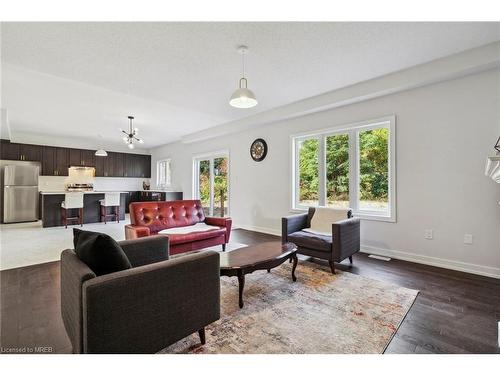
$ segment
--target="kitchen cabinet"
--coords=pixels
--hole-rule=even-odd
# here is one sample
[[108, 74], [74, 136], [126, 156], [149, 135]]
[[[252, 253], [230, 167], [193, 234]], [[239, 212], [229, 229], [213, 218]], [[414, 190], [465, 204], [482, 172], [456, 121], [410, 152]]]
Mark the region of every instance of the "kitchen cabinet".
[[33, 161], [41, 162], [42, 158], [42, 152], [43, 146], [36, 145], [26, 144], [13, 143], [8, 141], [2, 140], [0, 148], [1, 148], [1, 159], [8, 160]]
[[7, 141], [2, 141], [1, 144], [1, 159], [6, 160], [21, 160], [20, 147], [20, 145], [16, 143], [11, 143]]
[[69, 150], [68, 148], [69, 160], [69, 166], [82, 166], [81, 150], [80, 149], [76, 149], [70, 148]]
[[42, 160], [42, 152], [43, 146], [27, 144], [20, 144], [19, 149], [20, 147], [20, 156], [21, 160], [26, 161], [32, 161], [41, 162]]
[[141, 177], [140, 174], [140, 156], [136, 154], [125, 154], [125, 177]]
[[95, 173], [96, 177], [113, 177], [114, 175], [114, 157], [115, 156], [108, 152], [108, 156], [103, 157], [99, 156], [95, 156]]
[[124, 154], [122, 153], [109, 152], [108, 154], [111, 158], [113, 171], [113, 176], [116, 177], [124, 177], [125, 175], [125, 164], [124, 166], [125, 161]]
[[68, 162], [68, 150], [64, 148], [47, 146], [43, 146], [41, 159], [42, 163], [42, 169], [41, 174], [47, 176], [67, 176], [69, 163]]
[[151, 176], [151, 155], [131, 154], [125, 154], [125, 167], [126, 165], [125, 172], [125, 177], [150, 178]]
[[56, 159], [56, 148], [54, 147], [46, 146], [43, 148], [42, 155], [42, 166], [41, 175], [48, 176], [56, 176], [57, 174]]
[[81, 163], [80, 165], [84, 166], [95, 167], [96, 160], [94, 159], [96, 158], [95, 154], [95, 150], [81, 150]]
[[97, 157], [94, 150], [81, 149], [13, 143], [6, 140], [1, 140], [0, 147], [1, 159], [6, 160], [16, 160], [37, 161], [41, 162], [42, 167], [41, 174], [48, 176], [68, 176], [68, 167], [73, 166], [81, 166], [96, 167], [96, 177], [122, 177], [151, 178], [151, 157], [150, 155], [109, 152], [107, 157]]
[[55, 168], [58, 176], [68, 176], [68, 169], [69, 165], [68, 158], [68, 149], [66, 148], [56, 147], [56, 151]]
[[150, 178], [151, 178], [151, 156], [149, 155], [141, 155], [142, 159], [142, 164], [143, 176], [141, 177]]

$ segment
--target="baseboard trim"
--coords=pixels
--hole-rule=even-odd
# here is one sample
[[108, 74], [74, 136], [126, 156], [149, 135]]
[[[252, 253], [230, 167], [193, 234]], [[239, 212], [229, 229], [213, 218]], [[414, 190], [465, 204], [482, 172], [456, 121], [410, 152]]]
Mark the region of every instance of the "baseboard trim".
[[[448, 269], [499, 279], [500, 279], [500, 268], [486, 266], [456, 261], [440, 258], [427, 256], [403, 251], [386, 249], [365, 245], [361, 245], [360, 251], [364, 253], [376, 255], [422, 264]], [[269, 228], [246, 225], [236, 225], [234, 229], [241, 229], [263, 233], [277, 236], [281, 236], [281, 231]]]
[[268, 234], [277, 236], [281, 236], [281, 231], [263, 227], [252, 226], [246, 225], [236, 225], [235, 224], [234, 229], [243, 229], [245, 230]]
[[450, 260], [441, 258], [433, 257], [395, 250], [385, 249], [371, 246], [361, 245], [361, 252], [376, 255], [388, 257], [401, 260], [443, 268], [489, 277], [500, 279], [500, 268], [486, 266]]

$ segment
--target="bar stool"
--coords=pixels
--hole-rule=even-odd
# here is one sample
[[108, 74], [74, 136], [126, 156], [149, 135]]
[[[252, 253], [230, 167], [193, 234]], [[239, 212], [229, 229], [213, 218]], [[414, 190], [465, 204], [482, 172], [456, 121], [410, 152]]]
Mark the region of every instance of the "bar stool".
[[[112, 216], [119, 224], [120, 210], [120, 193], [105, 193], [105, 198], [100, 201], [100, 220], [105, 222], [106, 225], [106, 220], [108, 216]], [[108, 207], [112, 207], [112, 212], [108, 214], [107, 209]]]
[[[71, 193], [65, 193], [65, 200], [61, 204], [61, 214], [62, 222], [67, 229], [68, 220], [77, 220], [79, 225], [83, 226], [83, 209], [84, 205], [83, 200], [84, 194], [80, 192], [75, 192]], [[68, 210], [72, 209], [78, 209], [78, 215], [73, 217], [68, 217]]]

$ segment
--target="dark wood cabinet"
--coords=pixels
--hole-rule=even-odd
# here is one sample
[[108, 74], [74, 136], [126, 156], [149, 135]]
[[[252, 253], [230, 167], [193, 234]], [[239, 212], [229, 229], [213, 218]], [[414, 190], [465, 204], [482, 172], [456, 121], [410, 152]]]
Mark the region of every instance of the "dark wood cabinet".
[[70, 148], [68, 151], [69, 159], [68, 157], [69, 165], [70, 166], [80, 166], [82, 165], [81, 150], [79, 149], [75, 149]]
[[149, 155], [141, 155], [142, 157], [143, 162], [142, 163], [142, 167], [143, 175], [140, 177], [151, 178], [151, 168], [152, 170], [151, 163], [151, 156]]
[[41, 162], [42, 160], [42, 154], [43, 146], [35, 145], [27, 145], [21, 144], [20, 148], [22, 157], [23, 157], [23, 160], [30, 161], [34, 161]]
[[0, 147], [1, 159], [8, 160], [21, 160], [20, 145], [16, 143], [11, 143], [7, 141], [2, 141], [0, 145]]
[[19, 148], [20, 150], [20, 154], [21, 160], [26, 161], [34, 161], [41, 162], [42, 160], [42, 154], [43, 146], [27, 144], [20, 144]]
[[41, 174], [48, 176], [67, 176], [69, 163], [68, 162], [68, 150], [64, 148], [47, 146], [44, 146], [42, 150], [42, 170]]
[[96, 160], [94, 159], [96, 158], [95, 154], [95, 150], [81, 150], [81, 165], [84, 166], [95, 167]]
[[54, 147], [46, 146], [43, 148], [42, 155], [42, 169], [41, 174], [47, 176], [53, 176], [57, 175], [56, 158], [56, 148]]
[[1, 140], [0, 147], [1, 159], [8, 160], [16, 160], [37, 161], [41, 162], [42, 167], [41, 174], [47, 176], [67, 176], [69, 166], [81, 166], [96, 167], [96, 177], [122, 177], [151, 178], [151, 155], [108, 152], [108, 156], [104, 157], [95, 156], [95, 151], [91, 150], [37, 145], [13, 143], [6, 140]]
[[114, 155], [111, 155], [111, 153], [108, 153], [108, 156], [103, 157], [101, 156], [95, 156], [95, 173], [96, 177], [114, 177]]
[[125, 154], [125, 177], [147, 178], [151, 177], [151, 155], [131, 154]]
[[116, 177], [125, 177], [125, 158], [125, 154], [121, 153], [120, 153], [111, 152], [107, 154], [111, 156], [111, 157], [113, 172], [113, 176]]
[[3, 140], [0, 145], [1, 151], [1, 159], [8, 160], [32, 161], [41, 162], [42, 160], [42, 154], [43, 146], [37, 145], [25, 144], [13, 143]]
[[69, 165], [68, 156], [68, 149], [64, 148], [57, 147], [56, 150], [56, 160], [55, 164], [56, 170], [58, 176], [68, 176], [68, 169]]

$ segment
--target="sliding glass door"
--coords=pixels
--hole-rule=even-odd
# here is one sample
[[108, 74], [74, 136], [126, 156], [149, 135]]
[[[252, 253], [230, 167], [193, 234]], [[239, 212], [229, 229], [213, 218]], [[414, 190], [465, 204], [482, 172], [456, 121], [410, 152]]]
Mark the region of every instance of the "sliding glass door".
[[229, 215], [229, 159], [227, 154], [216, 153], [216, 154], [194, 158], [193, 194], [196, 199], [200, 199], [206, 215], [223, 217]]

